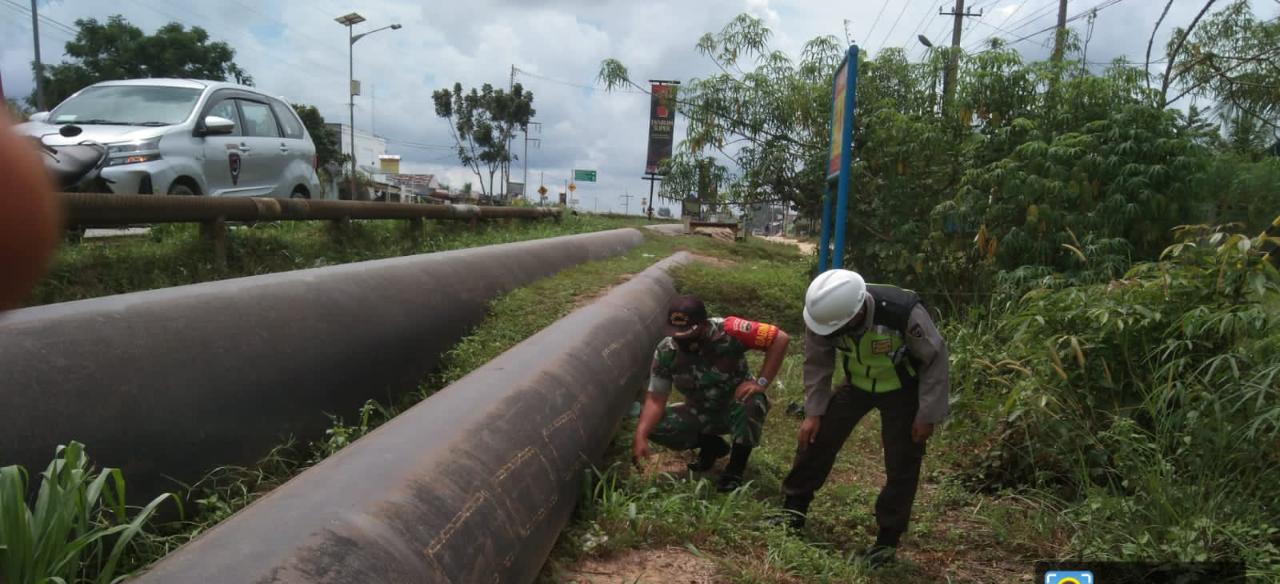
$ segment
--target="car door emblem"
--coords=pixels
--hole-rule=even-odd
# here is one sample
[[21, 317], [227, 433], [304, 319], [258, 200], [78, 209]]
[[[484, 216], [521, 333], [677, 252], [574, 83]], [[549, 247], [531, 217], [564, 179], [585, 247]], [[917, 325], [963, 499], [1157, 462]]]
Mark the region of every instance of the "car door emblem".
[[233, 186], [237, 186], [241, 168], [241, 157], [239, 153], [235, 152], [230, 152], [228, 156], [230, 173]]

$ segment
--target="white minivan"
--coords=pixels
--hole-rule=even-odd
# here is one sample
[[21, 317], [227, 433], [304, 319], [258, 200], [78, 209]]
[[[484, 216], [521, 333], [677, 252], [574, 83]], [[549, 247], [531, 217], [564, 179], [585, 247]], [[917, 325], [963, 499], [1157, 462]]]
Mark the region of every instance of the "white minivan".
[[[100, 174], [102, 192], [125, 194], [153, 194], [319, 198], [321, 193], [316, 171], [315, 146], [292, 106], [250, 87], [222, 82], [175, 79], [143, 79], [102, 82], [82, 89], [48, 113], [37, 113], [17, 131], [41, 139], [51, 147], [97, 142], [108, 149], [108, 158]], [[69, 124], [82, 129], [70, 137], [58, 132]]]

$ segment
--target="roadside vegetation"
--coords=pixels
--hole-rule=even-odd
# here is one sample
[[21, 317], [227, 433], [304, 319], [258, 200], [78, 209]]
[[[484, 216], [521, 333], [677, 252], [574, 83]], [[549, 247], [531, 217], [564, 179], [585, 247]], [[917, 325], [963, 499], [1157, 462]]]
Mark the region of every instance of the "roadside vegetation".
[[[818, 494], [804, 535], [792, 536], [765, 521], [781, 504], [780, 485], [792, 461], [800, 418], [787, 410], [802, 403], [802, 342], [793, 347], [774, 388], [764, 444], [752, 456], [745, 489], [727, 496], [714, 493], [712, 475], [689, 475], [686, 454], [665, 452], [644, 469], [631, 466], [629, 447], [634, 419], [623, 425], [604, 465], [584, 478], [584, 495], [573, 524], [562, 536], [542, 577], [545, 582], [649, 581], [655, 574], [630, 555], [684, 550], [691, 567], [699, 557], [714, 564], [718, 582], [1010, 582], [1030, 577], [1035, 561], [1044, 559], [1242, 561], [1257, 581], [1280, 580], [1280, 512], [1273, 490], [1280, 481], [1280, 401], [1280, 277], [1257, 250], [1263, 239], [1196, 226], [1179, 231], [1184, 241], [1167, 249], [1160, 260], [1135, 264], [1117, 279], [1096, 284], [1055, 276], [1028, 278], [1015, 272], [1001, 275], [999, 293], [959, 311], [932, 305], [952, 349], [953, 416], [930, 444], [912, 526], [897, 565], [870, 573], [848, 558], [874, 540], [873, 504], [884, 479], [876, 413], [862, 422], [842, 452], [827, 486]], [[678, 288], [704, 297], [713, 313], [743, 315], [802, 332], [799, 316], [809, 263], [772, 260], [740, 261], [730, 266], [696, 265], [677, 271]]]
[[[788, 417], [784, 405], [801, 398], [800, 343], [795, 343], [776, 390], [763, 446], [752, 459], [747, 492], [725, 497], [685, 472], [680, 457], [656, 468], [631, 469], [624, 446], [588, 483], [578, 519], [562, 538], [544, 577], [548, 581], [646, 581], [640, 572], [603, 570], [610, 558], [680, 549], [713, 562], [724, 582], [1005, 582], [1029, 579], [1035, 559], [1241, 561], [1258, 581], [1280, 581], [1280, 512], [1273, 486], [1280, 483], [1280, 275], [1276, 268], [1277, 226], [1266, 231], [1280, 211], [1280, 116], [1274, 96], [1280, 70], [1253, 60], [1274, 51], [1280, 21], [1255, 19], [1247, 3], [1239, 0], [1175, 30], [1158, 72], [1123, 60], [1099, 66], [1085, 60], [1088, 40], [1069, 35], [1061, 61], [1029, 62], [997, 39], [963, 56], [954, 97], [938, 91], [949, 53], [935, 50], [921, 63], [894, 48], [860, 56], [846, 264], [875, 280], [914, 288], [935, 312], [952, 349], [953, 417], [932, 441], [913, 525], [897, 566], [866, 574], [847, 557], [873, 540], [872, 502], [883, 480], [875, 416], [861, 424], [816, 503], [805, 535], [787, 536], [759, 521], [782, 501], [777, 487], [789, 467], [799, 420]], [[682, 84], [676, 107], [690, 120], [689, 136], [673, 156], [664, 195], [699, 192], [711, 207], [781, 202], [816, 215], [829, 146], [830, 78], [847, 44], [830, 36], [813, 39], [797, 57], [774, 51], [764, 21], [743, 14], [696, 45], [723, 72]], [[702, 295], [716, 311], [797, 327], [806, 275], [770, 278], [788, 268], [767, 262], [682, 270], [681, 289]], [[623, 63], [606, 59], [599, 77], [610, 87], [634, 86]], [[706, 157], [727, 143], [739, 144], [724, 167]], [[1214, 102], [1215, 108], [1170, 106], [1186, 94]]]
[[424, 222], [424, 229], [416, 238], [408, 233], [406, 221], [355, 221], [338, 235], [329, 222], [279, 222], [233, 227], [227, 233], [226, 264], [219, 268], [211, 244], [201, 238], [198, 225], [175, 224], [155, 226], [144, 236], [85, 240], [77, 243], [66, 243], [59, 250], [52, 269], [33, 294], [28, 305], [38, 305], [231, 278], [327, 266], [367, 260], [472, 247], [643, 225], [647, 222], [641, 217], [605, 217], [570, 213], [560, 220], [479, 222], [475, 228], [462, 221]]

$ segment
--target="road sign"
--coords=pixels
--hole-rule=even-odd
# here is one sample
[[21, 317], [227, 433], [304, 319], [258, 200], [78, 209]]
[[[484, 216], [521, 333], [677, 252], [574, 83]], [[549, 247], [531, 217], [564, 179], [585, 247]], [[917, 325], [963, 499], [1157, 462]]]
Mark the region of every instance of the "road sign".
[[576, 190], [576, 184], [571, 182], [568, 186], [569, 191], [572, 192]]
[[538, 190], [537, 191], [540, 195], [545, 196], [548, 191], [545, 186], [540, 186]]
[[591, 182], [597, 182], [597, 171], [593, 170], [574, 170], [574, 181]]

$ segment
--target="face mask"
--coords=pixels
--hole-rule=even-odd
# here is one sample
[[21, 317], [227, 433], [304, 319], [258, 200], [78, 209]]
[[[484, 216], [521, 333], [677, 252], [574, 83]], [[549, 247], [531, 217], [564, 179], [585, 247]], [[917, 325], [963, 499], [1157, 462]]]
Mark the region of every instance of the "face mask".
[[673, 338], [673, 340], [678, 349], [683, 352], [698, 352], [700, 345], [701, 333], [700, 329], [693, 334], [687, 337], [679, 338]]
[[671, 340], [676, 342], [676, 349], [686, 352], [698, 352], [699, 344], [697, 338], [674, 338]]

